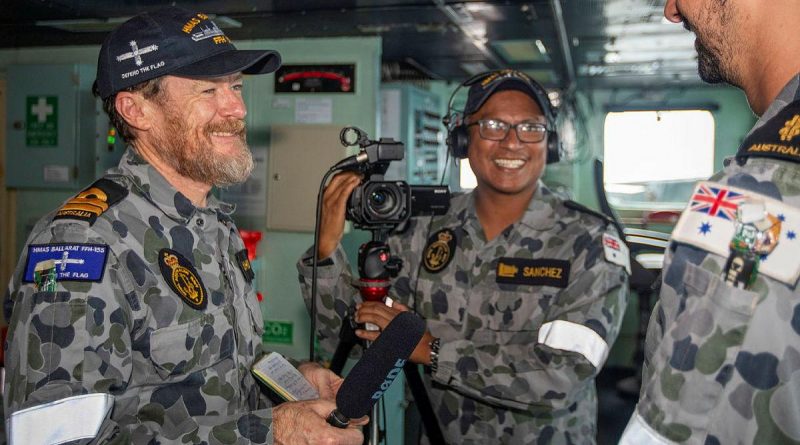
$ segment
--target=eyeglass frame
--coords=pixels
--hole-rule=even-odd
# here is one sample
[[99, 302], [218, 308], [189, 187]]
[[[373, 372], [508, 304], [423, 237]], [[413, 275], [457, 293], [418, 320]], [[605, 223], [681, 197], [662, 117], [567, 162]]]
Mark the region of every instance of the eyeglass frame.
[[[493, 119], [483, 119], [467, 124], [466, 127], [469, 127], [477, 125], [479, 126], [479, 134], [482, 139], [493, 141], [501, 141], [507, 138], [512, 128], [513, 128], [519, 141], [526, 143], [538, 143], [544, 141], [549, 131], [547, 125], [539, 122], [531, 122], [525, 121], [514, 124], [513, 125], [500, 119]], [[535, 141], [526, 141], [521, 138], [518, 129], [518, 125], [532, 125], [542, 129], [541, 138]], [[506, 126], [506, 129], [502, 137], [498, 138], [491, 138], [484, 136], [483, 132], [485, 123], [491, 121], [500, 123]]]

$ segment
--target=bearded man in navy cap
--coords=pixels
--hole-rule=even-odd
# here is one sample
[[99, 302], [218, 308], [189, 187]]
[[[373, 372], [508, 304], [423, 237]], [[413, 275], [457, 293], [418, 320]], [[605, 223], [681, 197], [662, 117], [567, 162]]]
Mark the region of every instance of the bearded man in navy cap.
[[118, 166], [44, 218], [33, 228], [9, 288], [5, 308], [9, 326], [4, 397], [9, 443], [326, 443], [361, 444], [363, 434], [356, 428], [336, 429], [325, 422], [341, 379], [315, 364], [302, 364], [300, 370], [319, 392], [321, 399], [272, 406], [251, 375], [251, 365], [261, 354], [262, 317], [252, 284], [254, 276], [244, 245], [231, 216], [233, 207], [210, 195], [212, 187], [243, 182], [254, 166], [245, 138], [245, 107], [242, 96], [243, 74], [267, 74], [279, 68], [281, 58], [274, 50], [239, 51], [207, 15], [169, 8], [133, 17], [109, 35], [100, 49], [95, 90], [110, 118], [129, 146]]

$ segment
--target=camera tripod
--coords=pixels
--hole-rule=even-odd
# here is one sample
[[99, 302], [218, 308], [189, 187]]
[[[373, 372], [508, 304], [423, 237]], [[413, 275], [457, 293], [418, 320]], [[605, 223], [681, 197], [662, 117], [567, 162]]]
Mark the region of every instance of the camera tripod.
[[[390, 279], [396, 277], [403, 265], [402, 259], [393, 255], [385, 241], [389, 232], [382, 230], [374, 230], [372, 240], [359, 247], [358, 264], [359, 278], [357, 286], [364, 301], [375, 301], [384, 302], [391, 285]], [[439, 424], [416, 364], [407, 361], [403, 369], [409, 387], [420, 412], [423, 424], [432, 443], [445, 443]], [[342, 324], [339, 335], [340, 340], [331, 362], [330, 370], [340, 375], [352, 348], [361, 341], [355, 334], [356, 324], [354, 314], [355, 310], [352, 306]], [[377, 404], [372, 407], [369, 432], [364, 441], [375, 445], [381, 442], [377, 419], [378, 409]], [[369, 324], [365, 329], [370, 329]]]

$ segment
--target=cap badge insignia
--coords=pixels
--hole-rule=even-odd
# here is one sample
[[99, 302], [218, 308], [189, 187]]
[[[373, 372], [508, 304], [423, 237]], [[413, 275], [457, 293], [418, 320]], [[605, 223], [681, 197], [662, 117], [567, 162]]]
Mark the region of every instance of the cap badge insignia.
[[224, 36], [223, 32], [215, 23], [211, 22], [211, 26], [202, 28], [198, 31], [191, 34], [191, 39], [196, 42], [198, 41], [217, 36]]
[[132, 58], [134, 59], [136, 66], [141, 66], [143, 63], [141, 55], [156, 51], [158, 50], [158, 46], [154, 44], [140, 48], [135, 40], [131, 40], [129, 44], [132, 50], [132, 51], [118, 55], [115, 59], [119, 62]]

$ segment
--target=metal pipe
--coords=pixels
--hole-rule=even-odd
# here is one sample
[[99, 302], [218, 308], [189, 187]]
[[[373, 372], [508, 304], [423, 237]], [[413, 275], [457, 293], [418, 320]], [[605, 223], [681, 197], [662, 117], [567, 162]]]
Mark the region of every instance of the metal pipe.
[[567, 84], [564, 89], [568, 91], [574, 87], [576, 76], [569, 42], [567, 34], [563, 11], [562, 10], [560, 0], [550, 0], [551, 7], [553, 12], [554, 19], [558, 40], [562, 51], [567, 79]]
[[433, 0], [433, 2], [437, 7], [440, 10], [470, 39], [475, 47], [491, 62], [497, 67], [501, 67], [505, 65], [487, 46], [484, 37], [477, 36], [471, 33], [467, 27], [464, 17], [456, 12], [453, 7], [447, 5], [445, 0]]

